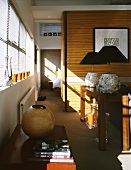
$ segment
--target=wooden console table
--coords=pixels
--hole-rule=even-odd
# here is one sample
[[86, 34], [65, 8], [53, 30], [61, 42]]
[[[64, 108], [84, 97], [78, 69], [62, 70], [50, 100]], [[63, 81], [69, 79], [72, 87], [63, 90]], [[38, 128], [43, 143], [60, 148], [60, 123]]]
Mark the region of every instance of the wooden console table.
[[87, 101], [87, 103], [91, 103], [93, 98], [95, 98], [97, 100], [98, 104], [98, 129], [99, 145], [99, 149], [102, 150], [106, 150], [106, 106], [107, 102], [121, 102], [121, 106], [122, 106], [120, 110], [120, 115], [122, 112], [122, 150], [125, 151], [129, 150], [130, 148], [129, 136], [130, 138], [129, 130], [130, 132], [129, 125], [129, 103], [128, 95], [123, 95], [120, 93], [106, 94], [102, 93], [98, 90], [96, 88], [92, 88], [85, 86], [81, 86], [80, 91], [81, 98], [80, 107], [80, 113], [81, 111], [80, 117], [81, 121], [84, 121], [85, 119], [85, 102], [86, 100], [85, 95], [86, 95], [92, 100]]
[[[28, 161], [28, 157], [33, 145], [35, 139], [32, 139], [27, 136], [23, 131], [20, 124], [18, 124], [10, 138], [5, 148], [0, 156], [0, 170], [42, 170], [58, 170], [58, 168], [59, 166], [59, 169], [68, 170], [76, 170], [76, 164], [74, 163], [52, 163], [40, 162], [36, 162]], [[66, 131], [64, 126], [59, 126], [57, 125], [46, 139], [49, 140], [56, 140], [67, 139]]]

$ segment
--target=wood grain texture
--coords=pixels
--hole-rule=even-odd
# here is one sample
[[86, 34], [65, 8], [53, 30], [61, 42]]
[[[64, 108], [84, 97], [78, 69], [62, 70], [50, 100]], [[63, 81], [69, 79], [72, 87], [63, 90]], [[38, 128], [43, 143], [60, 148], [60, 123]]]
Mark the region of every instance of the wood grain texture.
[[[123, 28], [128, 26], [130, 32], [131, 22], [130, 18], [131, 14], [131, 11], [82, 11], [76, 12], [78, 11], [73, 12], [69, 11], [71, 12], [67, 12], [67, 68], [72, 71], [72, 73], [76, 74], [76, 76], [81, 76], [81, 74], [79, 70], [83, 71], [83, 77], [87, 72], [91, 71], [91, 69], [90, 65], [82, 66], [79, 64], [80, 62], [84, 57], [87, 53], [93, 51], [94, 41], [93, 28], [98, 27], [103, 27], [107, 28], [114, 27], [121, 27]], [[130, 62], [128, 63], [115, 63], [111, 64], [111, 71], [119, 76], [125, 76], [123, 77], [131, 76], [131, 64]], [[107, 65], [96, 65], [95, 67], [97, 72], [101, 74], [105, 72], [107, 69]], [[129, 42], [131, 39], [131, 37], [129, 37]], [[130, 55], [130, 50], [129, 53]], [[122, 71], [125, 70], [124, 72]]]
[[47, 170], [62, 170], [60, 169], [65, 170], [76, 170], [76, 164], [74, 163], [48, 163], [47, 166]]
[[125, 96], [122, 96], [123, 113], [122, 118], [122, 123], [123, 131], [122, 135], [123, 143], [123, 149], [122, 147], [123, 151], [126, 151], [130, 149], [130, 127], [129, 116], [130, 118], [129, 111], [129, 99], [127, 95], [123, 95]]
[[[36, 142], [36, 139], [30, 138], [24, 133], [22, 129], [20, 124], [18, 124], [15, 129], [8, 141], [8, 142], [0, 155], [0, 169], [3, 170], [37, 170], [35, 169], [42, 170], [47, 170], [46, 164], [48, 163], [46, 162], [41, 162], [29, 161], [28, 159], [35, 142]], [[65, 126], [56, 125], [53, 130], [45, 139], [46, 140], [68, 140], [65, 128]], [[66, 167], [63, 166], [68, 166], [70, 167], [66, 169], [72, 170], [75, 170], [75, 162], [71, 164], [64, 164], [64, 165], [61, 162], [59, 166], [59, 163], [55, 164], [53, 163], [49, 163], [51, 168], [51, 164], [53, 164], [54, 170], [57, 169], [58, 166], [60, 170], [61, 169]], [[55, 166], [55, 165], [56, 165], [56, 169]]]
[[[87, 73], [92, 71], [92, 65], [80, 65], [81, 61], [88, 52], [92, 52], [94, 49], [94, 39], [93, 30], [95, 27], [112, 28], [114, 27], [129, 28], [129, 43], [131, 40], [131, 10], [105, 10], [99, 11], [95, 10], [97, 11], [70, 11], [64, 12], [63, 19], [64, 27], [62, 27], [63, 36], [62, 41], [64, 41], [64, 45], [62, 49], [64, 53], [63, 62], [62, 60], [63, 65], [63, 69], [67, 68], [66, 76], [71, 78], [78, 77], [85, 77]], [[110, 67], [111, 73], [115, 73], [116, 74], [120, 77], [131, 77], [131, 48], [129, 48], [129, 63], [111, 63]], [[79, 110], [78, 103], [74, 104], [76, 102], [74, 101], [79, 101], [79, 97], [73, 91], [69, 90], [68, 90], [68, 86], [70, 82], [67, 83], [65, 87], [67, 91], [66, 95], [71, 107], [75, 110]], [[104, 65], [94, 65], [94, 71], [98, 73], [100, 75], [108, 72], [108, 67], [105, 63]], [[78, 82], [77, 89], [78, 90], [82, 84], [81, 82]], [[67, 107], [67, 110], [69, 110], [69, 107]], [[66, 64], [66, 67], [65, 66], [64, 64]], [[64, 90], [63, 93], [65, 92]]]

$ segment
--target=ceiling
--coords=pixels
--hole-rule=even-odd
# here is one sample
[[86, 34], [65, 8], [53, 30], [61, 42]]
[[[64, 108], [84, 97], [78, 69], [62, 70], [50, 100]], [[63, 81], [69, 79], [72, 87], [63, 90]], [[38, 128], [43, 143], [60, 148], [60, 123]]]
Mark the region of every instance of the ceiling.
[[78, 10], [105, 10], [122, 9], [131, 10], [131, 0], [31, 0], [32, 9], [33, 17], [35, 22], [44, 22], [53, 21], [54, 23], [54, 20], [60, 22], [61, 20], [61, 16], [63, 11]]
[[52, 5], [127, 5], [131, 4], [131, 0], [31, 0], [32, 6], [37, 6]]

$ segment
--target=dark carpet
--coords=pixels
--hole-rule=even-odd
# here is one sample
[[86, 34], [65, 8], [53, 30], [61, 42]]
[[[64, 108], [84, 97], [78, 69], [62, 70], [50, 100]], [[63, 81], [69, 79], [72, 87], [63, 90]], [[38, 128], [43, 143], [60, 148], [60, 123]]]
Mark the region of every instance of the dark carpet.
[[62, 109], [61, 102], [61, 98], [52, 90], [44, 89], [46, 90], [41, 90], [40, 95], [41, 96], [46, 96], [46, 99], [43, 101], [37, 101], [38, 104], [42, 104], [50, 108], [54, 114], [55, 116], [55, 124], [58, 125], [65, 125], [66, 130], [71, 147], [73, 155], [74, 158], [77, 166], [77, 170], [122, 170], [121, 163], [118, 158], [122, 151], [121, 150], [121, 135], [120, 130], [116, 127], [109, 121], [108, 122], [108, 131], [109, 141], [107, 144], [107, 150], [105, 151], [100, 151], [98, 148], [98, 144], [95, 139], [97, 138], [97, 128], [90, 129], [86, 126], [85, 122], [81, 122], [80, 120], [79, 113], [77, 112], [63, 112]]

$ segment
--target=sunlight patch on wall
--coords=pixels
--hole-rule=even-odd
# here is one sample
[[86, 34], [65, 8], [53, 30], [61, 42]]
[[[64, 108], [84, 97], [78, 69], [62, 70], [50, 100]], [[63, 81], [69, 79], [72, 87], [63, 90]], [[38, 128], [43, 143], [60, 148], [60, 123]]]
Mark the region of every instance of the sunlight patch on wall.
[[47, 59], [45, 57], [45, 75], [49, 80], [54, 81], [56, 78], [55, 71], [56, 73], [56, 66]]
[[68, 74], [67, 79], [67, 83], [84, 83], [85, 79], [84, 81], [85, 77], [79, 77], [71, 71], [68, 69], [67, 70], [67, 76]]

